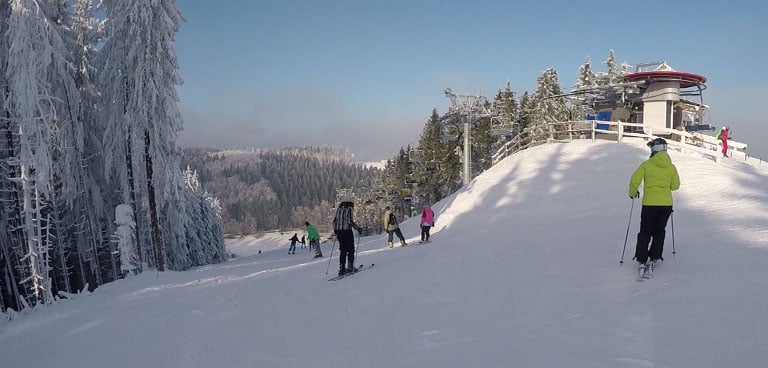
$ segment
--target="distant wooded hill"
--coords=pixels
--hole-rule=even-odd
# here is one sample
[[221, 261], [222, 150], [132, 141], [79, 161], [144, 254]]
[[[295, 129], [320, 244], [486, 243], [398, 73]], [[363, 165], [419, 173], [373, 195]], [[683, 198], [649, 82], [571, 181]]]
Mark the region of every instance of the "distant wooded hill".
[[246, 234], [269, 230], [303, 227], [304, 220], [323, 228], [329, 227], [329, 217], [335, 206], [337, 189], [350, 188], [370, 188], [375, 180], [380, 178], [381, 170], [353, 163], [347, 150], [337, 147], [289, 147], [291, 148], [226, 150], [213, 148], [189, 148], [184, 150], [182, 165], [197, 171], [202, 188], [218, 199], [222, 208], [223, 225], [226, 234]]

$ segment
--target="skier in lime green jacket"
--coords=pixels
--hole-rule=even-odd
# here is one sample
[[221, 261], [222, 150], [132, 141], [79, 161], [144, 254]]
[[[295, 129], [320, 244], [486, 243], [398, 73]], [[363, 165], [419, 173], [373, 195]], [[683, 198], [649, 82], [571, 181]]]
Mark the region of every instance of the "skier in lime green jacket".
[[317, 228], [309, 223], [308, 221], [305, 221], [306, 230], [307, 230], [310, 249], [314, 249], [315, 254], [314, 258], [319, 258], [323, 257], [322, 252], [320, 248], [319, 242], [320, 238]]
[[638, 189], [641, 183], [644, 182], [644, 193], [642, 203], [640, 230], [637, 236], [637, 242], [635, 256], [640, 268], [652, 269], [658, 261], [663, 260], [662, 254], [665, 236], [665, 230], [667, 222], [673, 211], [672, 191], [677, 190], [680, 186], [680, 181], [678, 173], [667, 152], [667, 142], [661, 138], [657, 138], [647, 143], [651, 150], [651, 157], [642, 163], [634, 172], [631, 177], [628, 194], [632, 199], [640, 197]]

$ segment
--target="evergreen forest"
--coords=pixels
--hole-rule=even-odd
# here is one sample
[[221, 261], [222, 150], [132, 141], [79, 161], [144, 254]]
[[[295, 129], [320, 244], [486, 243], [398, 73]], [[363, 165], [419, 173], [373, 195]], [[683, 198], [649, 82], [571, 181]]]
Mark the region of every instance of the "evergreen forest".
[[345, 190], [368, 191], [380, 177], [381, 169], [353, 163], [347, 152], [339, 147], [287, 147], [276, 149], [253, 149], [225, 150], [210, 148], [188, 148], [184, 150], [183, 164], [197, 172], [200, 182], [212, 196], [216, 197], [221, 205], [224, 229], [227, 234], [240, 235], [269, 231], [303, 228], [305, 220], [315, 225], [322, 231], [329, 230], [337, 198]]

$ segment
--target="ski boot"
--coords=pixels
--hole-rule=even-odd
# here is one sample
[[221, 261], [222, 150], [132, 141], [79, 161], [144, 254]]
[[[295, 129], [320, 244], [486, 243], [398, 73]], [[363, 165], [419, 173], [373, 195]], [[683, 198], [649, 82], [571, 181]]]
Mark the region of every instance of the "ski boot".
[[646, 264], [647, 263], [638, 263], [638, 278], [641, 279], [645, 278], [647, 273], [648, 267]]
[[656, 266], [660, 263], [660, 260], [650, 260], [647, 267], [646, 274], [645, 278], [651, 278], [654, 270]]

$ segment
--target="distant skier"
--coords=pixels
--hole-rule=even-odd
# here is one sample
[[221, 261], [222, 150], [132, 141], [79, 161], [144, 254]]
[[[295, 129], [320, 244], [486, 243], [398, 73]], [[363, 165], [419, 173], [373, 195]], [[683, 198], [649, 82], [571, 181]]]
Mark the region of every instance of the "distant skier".
[[319, 234], [317, 228], [312, 225], [306, 220], [305, 224], [308, 236], [309, 246], [311, 250], [314, 249], [315, 253], [314, 258], [319, 258], [323, 257], [322, 252], [319, 245], [319, 238], [320, 240]]
[[[680, 177], [667, 152], [667, 142], [661, 138], [657, 138], [647, 143], [651, 150], [651, 155], [649, 159], [640, 164], [638, 168], [632, 173], [628, 192], [631, 199], [641, 197], [638, 189], [641, 183], [644, 182], [644, 193], [642, 204], [640, 230], [637, 236], [635, 258], [638, 262], [640, 275], [644, 276], [648, 270], [652, 271], [657, 262], [663, 259], [662, 255], [665, 236], [665, 228], [668, 220], [673, 211], [672, 191], [677, 190], [680, 186]], [[650, 241], [650, 250], [648, 247]]]
[[292, 237], [289, 239], [291, 243], [290, 244], [288, 252], [288, 254], [295, 254], [296, 244], [298, 241], [299, 240], [296, 233], [294, 233]]
[[303, 248], [307, 248], [306, 247], [305, 235], [302, 235], [301, 240], [300, 238], [299, 243], [302, 245], [300, 246], [303, 250]]
[[717, 138], [721, 140], [721, 143], [723, 147], [721, 151], [723, 155], [723, 157], [728, 157], [727, 153], [728, 149], [728, 142], [730, 131], [729, 127], [725, 126], [723, 126], [720, 131], [717, 137]]
[[434, 213], [430, 207], [429, 203], [424, 203], [423, 206], [422, 215], [420, 225], [421, 223], [421, 242], [428, 242], [430, 235], [430, 229], [434, 224]]
[[353, 229], [357, 230], [359, 234], [362, 229], [353, 221], [353, 213], [354, 203], [351, 198], [345, 197], [341, 201], [336, 211], [333, 222], [334, 232], [336, 234], [339, 245], [340, 254], [339, 259], [340, 264], [338, 274], [340, 276], [350, 272], [354, 272], [355, 248]]
[[388, 234], [388, 244], [389, 248], [393, 248], [393, 234], [396, 234], [400, 240], [402, 246], [406, 246], [407, 244], [401, 231], [396, 217], [394, 213], [391, 210], [389, 206], [386, 206], [383, 220], [384, 224], [384, 228]]

